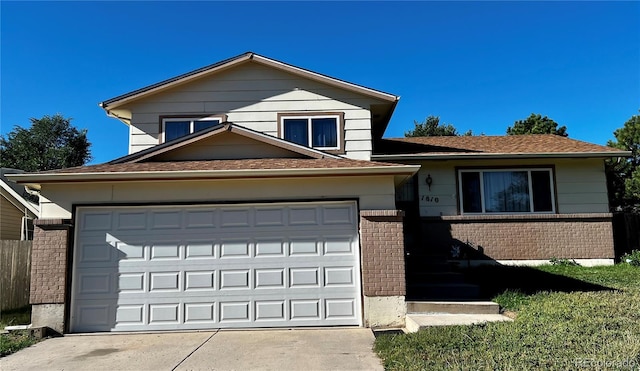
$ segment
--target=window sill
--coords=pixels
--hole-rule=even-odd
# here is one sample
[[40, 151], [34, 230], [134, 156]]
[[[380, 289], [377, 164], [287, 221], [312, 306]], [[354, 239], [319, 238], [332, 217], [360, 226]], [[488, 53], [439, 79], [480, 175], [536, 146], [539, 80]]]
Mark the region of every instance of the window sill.
[[578, 219], [611, 219], [613, 214], [609, 213], [572, 213], [568, 214], [510, 214], [490, 215], [486, 214], [480, 215], [459, 215], [435, 217], [423, 217], [423, 219], [428, 220], [452, 221], [467, 222], [472, 222], [476, 221], [481, 222], [520, 221], [533, 220], [555, 220]]
[[331, 154], [338, 155], [342, 155], [346, 154], [346, 151], [343, 149], [322, 149], [314, 148], [314, 149]]

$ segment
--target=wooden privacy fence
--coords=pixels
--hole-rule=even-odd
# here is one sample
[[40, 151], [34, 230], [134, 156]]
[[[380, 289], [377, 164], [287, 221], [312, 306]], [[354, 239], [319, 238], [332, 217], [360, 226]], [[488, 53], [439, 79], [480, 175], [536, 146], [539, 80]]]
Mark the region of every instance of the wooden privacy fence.
[[0, 309], [1, 311], [19, 308], [29, 304], [30, 282], [31, 260], [32, 241], [0, 240]]

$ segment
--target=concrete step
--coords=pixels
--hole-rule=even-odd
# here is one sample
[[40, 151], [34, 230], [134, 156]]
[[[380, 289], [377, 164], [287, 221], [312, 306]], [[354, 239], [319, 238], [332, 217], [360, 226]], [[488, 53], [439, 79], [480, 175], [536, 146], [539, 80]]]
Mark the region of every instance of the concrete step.
[[498, 314], [408, 314], [406, 317], [406, 322], [405, 327], [408, 332], [416, 332], [427, 327], [440, 326], [469, 325], [490, 322], [500, 322], [513, 321], [512, 319], [506, 316]]
[[475, 285], [460, 283], [437, 283], [433, 284], [415, 283], [408, 283], [407, 288], [407, 297], [411, 300], [420, 300], [443, 301], [456, 300], [467, 301], [479, 298], [480, 291], [479, 287]]
[[411, 314], [500, 314], [500, 308], [497, 303], [490, 301], [407, 301], [407, 312]]

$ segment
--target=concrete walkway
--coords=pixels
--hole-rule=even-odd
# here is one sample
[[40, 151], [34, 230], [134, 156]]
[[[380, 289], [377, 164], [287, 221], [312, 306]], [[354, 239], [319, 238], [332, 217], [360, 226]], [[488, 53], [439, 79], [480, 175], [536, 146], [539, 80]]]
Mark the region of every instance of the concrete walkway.
[[382, 370], [381, 362], [372, 351], [374, 336], [370, 329], [296, 329], [290, 330], [226, 331], [206, 332], [134, 334], [71, 335], [60, 338], [49, 339], [0, 360], [0, 370], [212, 370]]

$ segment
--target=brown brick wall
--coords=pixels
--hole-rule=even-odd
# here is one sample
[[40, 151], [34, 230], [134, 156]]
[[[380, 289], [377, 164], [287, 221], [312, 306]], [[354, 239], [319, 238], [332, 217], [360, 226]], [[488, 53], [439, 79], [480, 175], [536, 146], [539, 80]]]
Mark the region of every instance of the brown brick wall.
[[488, 258], [498, 260], [537, 260], [555, 258], [580, 259], [614, 259], [614, 250], [611, 214], [558, 214], [544, 216], [540, 215], [512, 216], [465, 216], [434, 218], [423, 218], [422, 244], [424, 248], [449, 250], [451, 245], [456, 244], [463, 247], [471, 258]]
[[394, 210], [365, 210], [360, 212], [360, 227], [362, 258], [362, 283], [365, 296], [404, 296], [406, 291], [405, 281], [403, 212]]
[[30, 304], [57, 304], [65, 302], [68, 241], [70, 235], [69, 230], [69, 224], [62, 220], [43, 220], [37, 219], [34, 224], [34, 236], [32, 248], [31, 285], [30, 294]]

